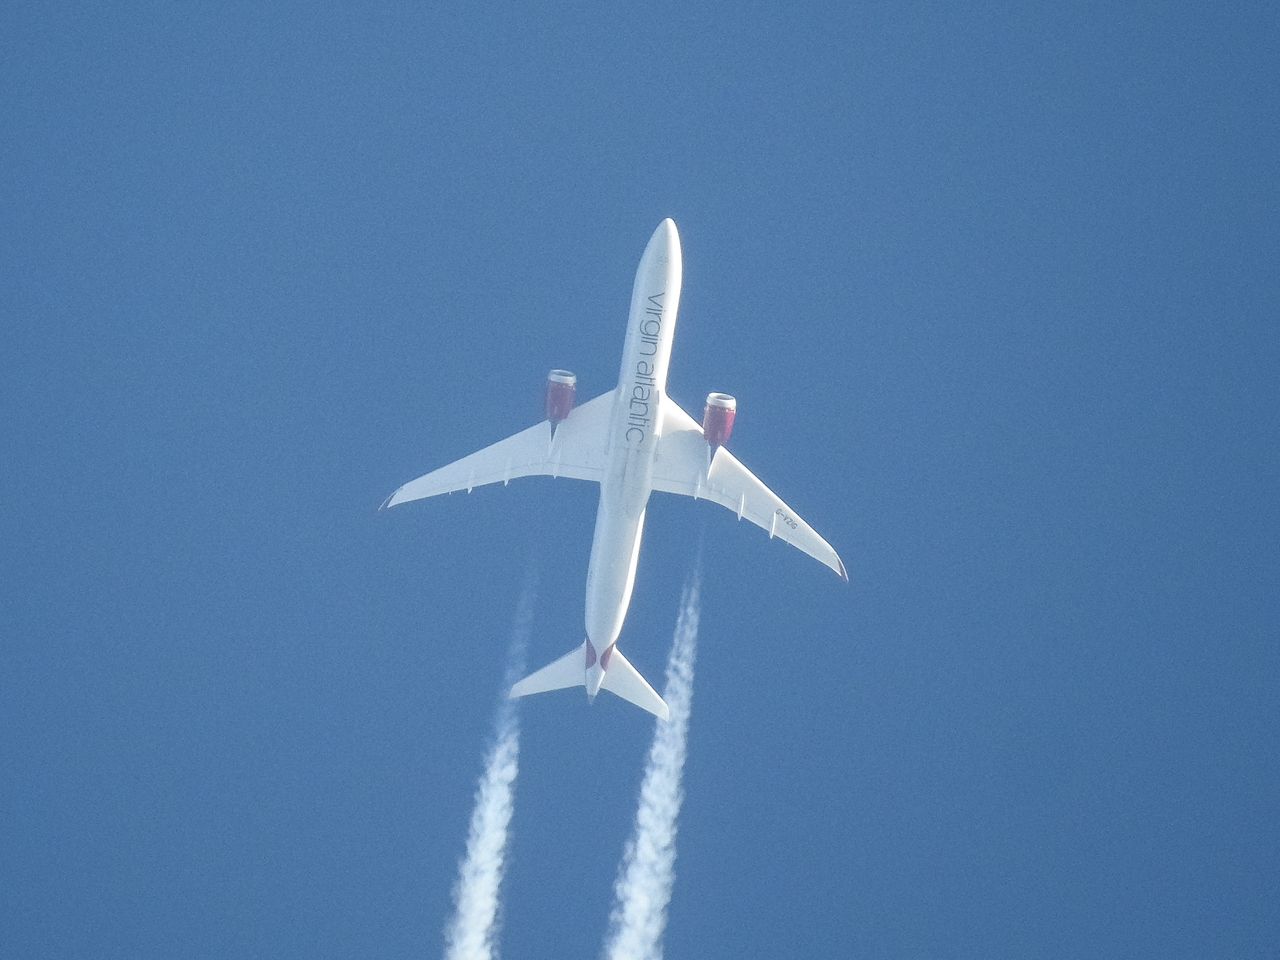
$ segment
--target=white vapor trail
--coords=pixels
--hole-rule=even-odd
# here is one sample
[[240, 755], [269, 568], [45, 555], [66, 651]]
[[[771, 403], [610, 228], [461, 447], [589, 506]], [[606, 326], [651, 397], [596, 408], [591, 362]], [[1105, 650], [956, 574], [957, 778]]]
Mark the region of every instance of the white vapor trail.
[[522, 675], [532, 619], [535, 591], [531, 574], [521, 594], [509, 647], [503, 691], [494, 717], [494, 740], [486, 757], [484, 770], [478, 783], [465, 854], [460, 863], [458, 879], [454, 889], [454, 913], [445, 930], [445, 960], [489, 960], [496, 955], [496, 943], [499, 927], [500, 893], [514, 801], [514, 785], [518, 769], [519, 737], [518, 701], [506, 700], [506, 690]]
[[681, 779], [685, 761], [700, 605], [700, 568], [696, 568], [685, 588], [667, 666], [664, 697], [671, 711], [668, 723], [657, 723], [644, 774], [635, 823], [619, 868], [604, 955], [611, 960], [662, 960], [662, 941], [674, 878], [677, 820], [683, 798]]

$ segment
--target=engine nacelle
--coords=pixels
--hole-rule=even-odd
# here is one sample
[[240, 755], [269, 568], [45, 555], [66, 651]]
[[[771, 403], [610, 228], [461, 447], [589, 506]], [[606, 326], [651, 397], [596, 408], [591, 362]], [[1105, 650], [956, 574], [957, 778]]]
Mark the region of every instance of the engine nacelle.
[[574, 406], [576, 394], [576, 375], [570, 371], [559, 369], [554, 369], [549, 372], [546, 385], [545, 404], [546, 417], [554, 426], [567, 418]]
[[736, 414], [736, 400], [733, 396], [714, 392], [707, 395], [702, 427], [705, 439], [713, 451], [729, 441], [733, 428]]

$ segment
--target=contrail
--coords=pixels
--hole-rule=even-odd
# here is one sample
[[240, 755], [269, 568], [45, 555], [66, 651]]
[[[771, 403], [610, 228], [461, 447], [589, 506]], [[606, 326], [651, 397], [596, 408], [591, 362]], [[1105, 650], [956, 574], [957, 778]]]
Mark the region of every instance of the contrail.
[[670, 721], [656, 724], [655, 734], [647, 760], [633, 832], [626, 845], [615, 886], [615, 897], [604, 954], [610, 960], [662, 960], [662, 941], [673, 884], [677, 820], [683, 797], [681, 781], [685, 759], [700, 606], [700, 562], [685, 587], [666, 671], [664, 697], [670, 708]]
[[445, 960], [488, 960], [495, 956], [499, 923], [500, 889], [504, 871], [518, 764], [519, 742], [518, 701], [506, 700], [506, 690], [523, 674], [527, 643], [532, 621], [535, 592], [534, 576], [530, 573], [521, 594], [508, 651], [504, 685], [494, 719], [494, 741], [486, 757], [485, 767], [478, 783], [465, 854], [460, 863], [458, 879], [454, 889], [454, 913], [445, 930]]

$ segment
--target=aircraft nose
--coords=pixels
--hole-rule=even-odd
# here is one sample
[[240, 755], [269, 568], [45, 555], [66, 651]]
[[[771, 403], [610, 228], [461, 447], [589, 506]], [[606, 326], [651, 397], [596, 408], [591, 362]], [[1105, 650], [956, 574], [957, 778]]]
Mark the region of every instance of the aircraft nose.
[[670, 218], [666, 218], [656, 228], [646, 248], [642, 261], [642, 271], [646, 261], [650, 264], [675, 262], [679, 264], [680, 252], [680, 246], [678, 233], [674, 221]]

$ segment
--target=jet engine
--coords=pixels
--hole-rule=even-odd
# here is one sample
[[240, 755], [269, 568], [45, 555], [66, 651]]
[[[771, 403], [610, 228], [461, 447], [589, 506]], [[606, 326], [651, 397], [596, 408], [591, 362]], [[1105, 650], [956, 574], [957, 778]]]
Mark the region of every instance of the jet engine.
[[574, 406], [576, 391], [576, 375], [570, 371], [552, 368], [547, 377], [545, 400], [546, 417], [554, 426], [566, 419]]
[[702, 428], [707, 442], [713, 450], [727, 443], [731, 436], [736, 414], [736, 399], [732, 396], [722, 393], [713, 392], [707, 395]]

